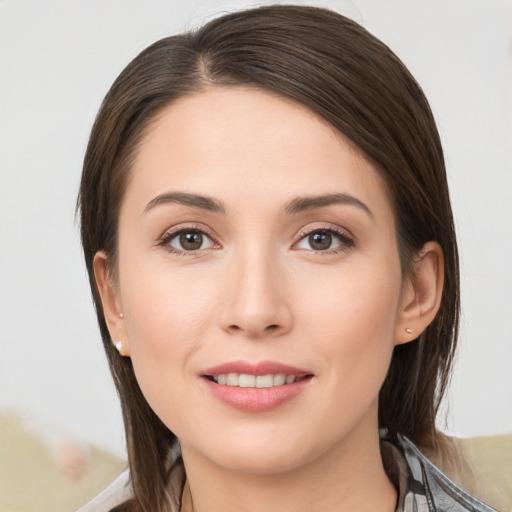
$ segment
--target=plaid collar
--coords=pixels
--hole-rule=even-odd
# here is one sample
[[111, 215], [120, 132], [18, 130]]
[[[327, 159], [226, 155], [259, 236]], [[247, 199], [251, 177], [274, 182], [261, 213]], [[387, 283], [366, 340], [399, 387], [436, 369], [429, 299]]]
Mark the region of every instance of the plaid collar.
[[395, 436], [385, 435], [380, 438], [384, 464], [390, 478], [398, 489], [398, 498], [396, 512], [496, 512], [495, 510], [467, 493], [454, 483], [426, 458], [414, 444], [404, 436], [399, 434]]

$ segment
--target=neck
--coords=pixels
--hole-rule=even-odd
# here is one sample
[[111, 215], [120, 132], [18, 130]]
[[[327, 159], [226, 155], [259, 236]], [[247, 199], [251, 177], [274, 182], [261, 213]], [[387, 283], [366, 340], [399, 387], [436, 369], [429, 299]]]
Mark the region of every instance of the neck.
[[270, 474], [241, 472], [220, 467], [185, 448], [183, 454], [187, 476], [183, 500], [182, 512], [266, 512], [273, 509], [282, 512], [309, 512], [313, 510], [321, 512], [351, 512], [355, 511], [392, 512], [396, 508], [396, 491], [387, 477], [383, 468], [377, 431], [354, 432], [343, 440], [340, 444], [298, 468]]

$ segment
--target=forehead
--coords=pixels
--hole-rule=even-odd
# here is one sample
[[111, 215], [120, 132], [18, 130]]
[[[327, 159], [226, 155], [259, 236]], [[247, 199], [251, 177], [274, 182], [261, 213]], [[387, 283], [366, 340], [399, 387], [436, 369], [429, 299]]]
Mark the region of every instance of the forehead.
[[385, 182], [373, 164], [346, 138], [325, 121], [304, 106], [270, 92], [239, 87], [217, 87], [179, 99], [161, 111], [148, 128], [141, 142], [133, 164], [126, 200], [137, 199], [149, 201], [159, 194], [173, 190], [203, 194], [227, 200], [242, 199], [250, 204], [260, 204], [262, 197], [275, 204], [285, 202], [291, 197], [339, 192], [356, 194], [364, 201], [378, 202], [390, 209]]

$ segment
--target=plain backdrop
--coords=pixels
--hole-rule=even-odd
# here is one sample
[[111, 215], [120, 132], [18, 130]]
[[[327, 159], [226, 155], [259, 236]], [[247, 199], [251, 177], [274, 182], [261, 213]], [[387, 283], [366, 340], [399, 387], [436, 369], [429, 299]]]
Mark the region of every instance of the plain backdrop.
[[[93, 443], [122, 455], [124, 451], [123, 430], [117, 398], [109, 376], [90, 299], [74, 213], [82, 160], [92, 122], [104, 94], [123, 67], [144, 47], [159, 38], [193, 27], [217, 14], [256, 3], [246, 2], [192, 2], [188, 0], [0, 0], [0, 410], [16, 409], [28, 426], [50, 439], [63, 436], [86, 443]], [[355, 19], [388, 44], [409, 67], [423, 87], [431, 103], [443, 139], [461, 252], [463, 308], [461, 347], [450, 392], [439, 425], [455, 435], [472, 436], [512, 431], [512, 172], [512, 4], [510, 0], [356, 0], [313, 3], [331, 7]]]

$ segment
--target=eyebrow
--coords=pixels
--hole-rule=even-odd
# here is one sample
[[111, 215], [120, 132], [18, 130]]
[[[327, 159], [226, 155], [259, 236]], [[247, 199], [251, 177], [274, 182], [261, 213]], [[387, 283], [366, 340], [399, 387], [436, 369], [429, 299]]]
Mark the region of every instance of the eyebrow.
[[367, 205], [353, 195], [345, 193], [338, 193], [334, 194], [330, 194], [317, 196], [300, 197], [293, 200], [286, 206], [285, 211], [286, 213], [291, 214], [332, 205], [337, 204], [354, 206], [364, 211], [373, 219], [373, 214]]
[[208, 197], [195, 194], [180, 192], [172, 192], [170, 193], [166, 193], [159, 195], [150, 201], [146, 206], [144, 211], [145, 213], [160, 205], [170, 204], [175, 203], [202, 209], [216, 213], [225, 214], [225, 209], [222, 203], [215, 199]]

